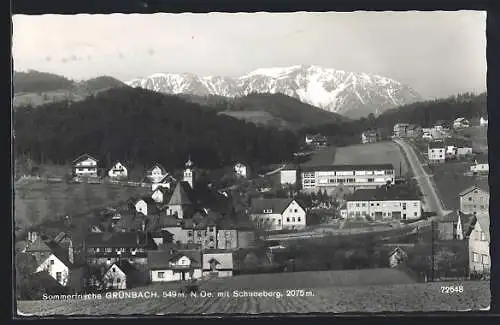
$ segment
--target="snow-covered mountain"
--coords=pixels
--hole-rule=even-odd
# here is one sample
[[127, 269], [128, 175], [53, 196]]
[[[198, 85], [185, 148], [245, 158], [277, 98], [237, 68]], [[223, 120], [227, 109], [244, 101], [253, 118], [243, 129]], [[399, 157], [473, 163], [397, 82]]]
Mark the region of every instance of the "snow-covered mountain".
[[373, 74], [348, 72], [311, 65], [298, 65], [289, 67], [258, 69], [241, 77], [201, 76], [190, 74], [157, 73], [148, 77], [135, 79], [125, 83], [130, 86], [143, 88], [159, 92], [171, 94], [215, 95], [231, 97], [243, 96], [254, 92], [259, 93], [282, 93], [323, 109], [353, 118], [358, 118], [373, 113], [377, 115], [388, 109], [422, 100], [421, 96], [408, 86], [389, 78]]

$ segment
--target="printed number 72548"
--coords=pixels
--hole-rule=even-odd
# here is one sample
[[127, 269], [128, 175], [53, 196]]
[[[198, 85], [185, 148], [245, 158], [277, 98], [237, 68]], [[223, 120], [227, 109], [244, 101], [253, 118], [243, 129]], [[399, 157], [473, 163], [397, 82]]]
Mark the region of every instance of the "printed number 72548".
[[446, 294], [450, 294], [461, 293], [465, 290], [464, 289], [462, 285], [457, 285], [459, 286], [441, 286], [441, 293]]

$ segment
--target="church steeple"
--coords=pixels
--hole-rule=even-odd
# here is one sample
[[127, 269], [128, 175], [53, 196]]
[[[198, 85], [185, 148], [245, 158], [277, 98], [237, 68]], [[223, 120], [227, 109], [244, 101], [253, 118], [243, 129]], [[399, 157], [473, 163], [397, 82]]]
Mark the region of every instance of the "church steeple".
[[194, 188], [194, 183], [195, 177], [193, 167], [193, 161], [192, 163], [191, 158], [189, 155], [188, 160], [185, 164], [184, 174], [183, 175], [183, 181], [184, 181], [188, 182], [192, 189]]

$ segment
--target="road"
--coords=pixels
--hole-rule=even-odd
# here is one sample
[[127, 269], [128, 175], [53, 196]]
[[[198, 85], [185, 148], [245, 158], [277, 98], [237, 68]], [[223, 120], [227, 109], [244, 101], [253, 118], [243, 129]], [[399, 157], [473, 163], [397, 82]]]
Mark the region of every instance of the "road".
[[409, 162], [414, 176], [418, 183], [424, 196], [425, 206], [428, 211], [435, 211], [439, 217], [449, 212], [443, 208], [442, 202], [438, 194], [435, 189], [435, 185], [433, 183], [430, 176], [426, 172], [422, 165], [423, 164], [419, 159], [412, 146], [407, 142], [403, 140], [399, 139], [393, 139], [393, 141], [401, 147]]

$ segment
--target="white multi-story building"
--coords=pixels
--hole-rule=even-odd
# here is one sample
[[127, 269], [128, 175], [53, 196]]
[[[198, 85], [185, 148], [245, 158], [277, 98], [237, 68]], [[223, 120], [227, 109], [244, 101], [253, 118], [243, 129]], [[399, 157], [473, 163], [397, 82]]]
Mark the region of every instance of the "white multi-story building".
[[429, 163], [435, 164], [436, 163], [444, 163], [446, 158], [446, 145], [442, 142], [434, 142], [428, 144], [428, 159]]
[[476, 157], [473, 164], [470, 167], [470, 171], [474, 174], [488, 174], [489, 170], [489, 167], [488, 158], [484, 156], [480, 157]]
[[295, 185], [297, 182], [298, 169], [293, 166], [288, 166], [286, 167], [280, 171], [280, 181], [281, 185]]
[[264, 198], [260, 198], [256, 199], [253, 199], [251, 203], [251, 210], [250, 215], [251, 221], [268, 230], [297, 229], [303, 229], [306, 225], [306, 212], [297, 201], [293, 199], [271, 198], [270, 199]]
[[374, 220], [406, 220], [417, 219], [422, 216], [422, 209], [421, 200], [415, 195], [404, 194], [400, 189], [393, 187], [384, 187], [386, 186], [375, 189], [362, 189], [355, 192], [346, 200], [347, 214], [347, 219], [353, 219], [358, 218]]
[[319, 190], [325, 190], [331, 192], [340, 185], [350, 187], [354, 190], [358, 188], [374, 188], [389, 183], [394, 185], [395, 179], [395, 170], [392, 164], [373, 164], [371, 165], [335, 165], [325, 166], [303, 167], [301, 173], [302, 189], [307, 192], [315, 192]]
[[79, 177], [98, 177], [98, 160], [88, 154], [84, 154], [79, 157], [73, 161], [73, 172], [74, 176]]

